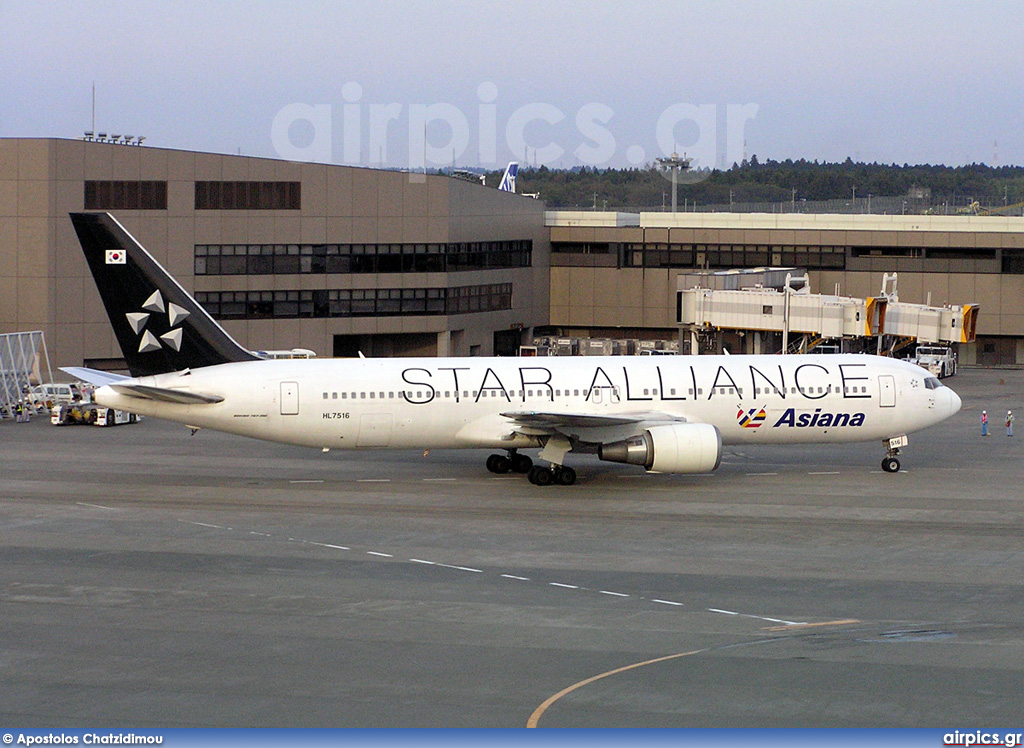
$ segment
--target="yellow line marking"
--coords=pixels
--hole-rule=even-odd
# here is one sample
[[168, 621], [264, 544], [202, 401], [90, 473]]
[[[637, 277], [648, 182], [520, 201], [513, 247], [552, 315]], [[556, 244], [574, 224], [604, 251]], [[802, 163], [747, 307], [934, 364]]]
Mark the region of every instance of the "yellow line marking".
[[844, 619], [840, 620], [812, 623], [801, 623], [782, 626], [766, 627], [762, 630], [771, 631], [786, 631], [796, 629], [815, 627], [847, 625], [862, 623], [857, 619]]
[[585, 686], [602, 679], [645, 666], [693, 655], [708, 651], [706, 648], [670, 655], [625, 666], [591, 677], [568, 687], [548, 698], [533, 712], [527, 723], [526, 728], [536, 728], [540, 718], [551, 705], [566, 695]]

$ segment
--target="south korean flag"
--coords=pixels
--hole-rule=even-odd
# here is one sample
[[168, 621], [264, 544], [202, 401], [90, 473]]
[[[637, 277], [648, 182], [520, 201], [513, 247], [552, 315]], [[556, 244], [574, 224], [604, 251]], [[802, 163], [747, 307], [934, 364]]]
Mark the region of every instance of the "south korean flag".
[[126, 264], [126, 260], [127, 252], [122, 249], [110, 249], [105, 251], [105, 263], [108, 265], [122, 265]]

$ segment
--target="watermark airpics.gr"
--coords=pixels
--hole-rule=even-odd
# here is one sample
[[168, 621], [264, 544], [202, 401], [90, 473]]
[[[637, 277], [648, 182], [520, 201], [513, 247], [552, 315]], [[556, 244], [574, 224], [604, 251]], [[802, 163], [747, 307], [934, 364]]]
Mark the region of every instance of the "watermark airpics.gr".
[[645, 138], [627, 138], [621, 131], [626, 125], [611, 106], [597, 102], [585, 103], [571, 113], [552, 103], [529, 102], [499, 117], [499, 89], [492, 81], [478, 84], [475, 103], [462, 107], [446, 102], [424, 103], [374, 102], [359, 83], [350, 81], [341, 88], [343, 104], [290, 103], [276, 112], [271, 125], [271, 143], [279, 158], [310, 162], [400, 166], [414, 172], [468, 162], [498, 167], [510, 158], [527, 164], [552, 166], [563, 159], [576, 164], [597, 167], [626, 163], [635, 167], [654, 162], [656, 158], [685, 153], [691, 164], [691, 171], [680, 175], [680, 181], [698, 181], [709, 169], [743, 160], [746, 127], [757, 116], [758, 104], [674, 103], [664, 107], [652, 123], [654, 149], [628, 140], [651, 140], [649, 131]]
[[944, 734], [942, 746], [962, 746], [966, 748], [972, 746], [1005, 746], [1009, 748], [1022, 745], [1022, 732], [988, 732], [984, 731], [964, 732], [958, 730]]

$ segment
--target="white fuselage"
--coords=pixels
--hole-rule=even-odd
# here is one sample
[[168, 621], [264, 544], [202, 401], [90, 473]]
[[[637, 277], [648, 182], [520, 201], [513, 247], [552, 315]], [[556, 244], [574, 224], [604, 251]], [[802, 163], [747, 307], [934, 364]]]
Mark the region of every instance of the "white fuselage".
[[[843, 442], [883, 439], [919, 430], [944, 420], [959, 410], [960, 399], [919, 367], [896, 360], [866, 355], [594, 357], [266, 360], [232, 363], [132, 380], [138, 384], [222, 398], [221, 403], [185, 404], [143, 399], [102, 387], [94, 398], [103, 405], [201, 427], [291, 444], [334, 449], [380, 448], [500, 448], [541, 446], [507, 414], [531, 413], [597, 416], [667, 416], [717, 426], [724, 444]], [[571, 436], [588, 443], [607, 442], [637, 432], [636, 425], [578, 429]]]

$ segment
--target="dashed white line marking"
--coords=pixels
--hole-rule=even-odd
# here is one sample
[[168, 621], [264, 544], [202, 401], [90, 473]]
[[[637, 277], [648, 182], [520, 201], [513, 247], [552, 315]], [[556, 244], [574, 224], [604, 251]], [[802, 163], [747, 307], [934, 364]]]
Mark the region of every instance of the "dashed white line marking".
[[454, 565], [445, 564], [441, 563], [437, 563], [436, 565], [440, 567], [469, 572], [476, 573], [483, 573], [482, 570], [477, 569], [473, 568]]
[[750, 473], [746, 473], [746, 476], [751, 477], [773, 476], [777, 476], [779, 474], [776, 472], [754, 472]]
[[421, 480], [424, 482], [455, 482], [459, 479], [455, 478], [429, 478]]
[[389, 479], [359, 479], [355, 482], [374, 483], [388, 483], [392, 481]]
[[820, 471], [816, 472], [808, 472], [807, 475], [838, 475], [841, 473], [838, 471]]
[[75, 502], [80, 506], [88, 507], [93, 508], [100, 509], [108, 511], [115, 511], [115, 508], [84, 502]]
[[750, 615], [746, 617], [754, 618], [771, 622], [775, 623], [779, 623], [789, 625], [799, 625], [803, 622], [796, 622], [773, 618], [761, 616]]
[[[790, 626], [807, 625], [803, 622], [796, 622], [783, 619], [747, 614], [716, 608], [706, 608], [709, 612], [749, 618]], [[412, 557], [409, 562], [480, 574], [484, 573], [482, 569], [441, 563]], [[287, 541], [340, 550], [352, 550], [347, 546], [289, 537]], [[177, 520], [180, 522], [215, 529], [234, 531], [232, 527], [187, 520]], [[548, 585], [565, 589], [592, 591], [587, 588], [565, 583], [549, 582]], [[649, 602], [677, 607], [685, 607], [686, 604], [676, 601], [654, 598]], [[630, 594], [607, 590], [598, 590], [598, 594], [623, 598], [631, 597]], [[499, 577], [518, 581], [531, 582], [531, 578], [503, 573]], [[374, 551], [365, 551], [366, 555], [384, 558], [395, 558], [393, 554]], [[247, 531], [250, 535], [269, 538], [274, 537], [270, 534], [254, 531]], [[81, 505], [110, 510], [113, 508], [79, 502]], [[390, 481], [369, 480], [365, 482], [388, 482]], [[839, 474], [837, 473], [816, 473], [820, 474]]]

